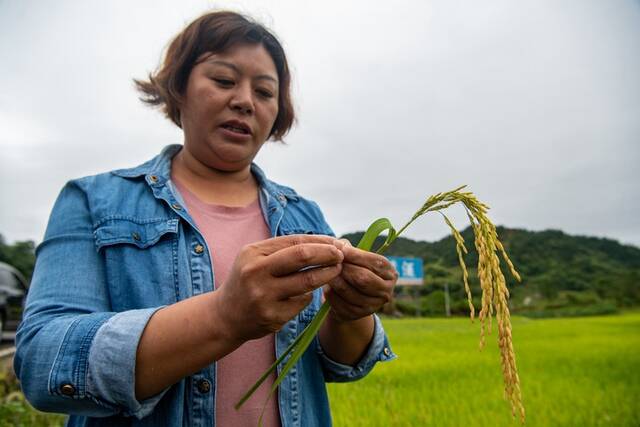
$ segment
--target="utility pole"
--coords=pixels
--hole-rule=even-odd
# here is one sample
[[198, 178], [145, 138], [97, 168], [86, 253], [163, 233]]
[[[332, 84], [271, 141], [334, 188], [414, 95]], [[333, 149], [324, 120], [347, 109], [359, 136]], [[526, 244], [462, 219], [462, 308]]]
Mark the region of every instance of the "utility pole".
[[445, 309], [445, 313], [447, 317], [451, 316], [450, 306], [449, 291], [448, 283], [445, 283], [444, 286]]

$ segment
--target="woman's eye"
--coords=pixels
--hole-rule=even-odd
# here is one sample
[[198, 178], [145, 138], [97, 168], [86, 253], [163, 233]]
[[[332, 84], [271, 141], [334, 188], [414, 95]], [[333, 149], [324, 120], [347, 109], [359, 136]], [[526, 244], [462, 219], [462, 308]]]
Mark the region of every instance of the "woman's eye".
[[270, 91], [262, 89], [258, 89], [256, 92], [261, 96], [265, 98], [272, 98], [274, 95]]
[[223, 87], [230, 87], [234, 85], [234, 81], [232, 80], [221, 78], [214, 78], [214, 81]]

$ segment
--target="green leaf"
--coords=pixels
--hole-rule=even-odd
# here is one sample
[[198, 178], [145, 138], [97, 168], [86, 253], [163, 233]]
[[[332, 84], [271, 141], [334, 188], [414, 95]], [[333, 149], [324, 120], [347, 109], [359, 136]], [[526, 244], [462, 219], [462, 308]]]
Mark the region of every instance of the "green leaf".
[[386, 239], [382, 246], [377, 250], [378, 254], [388, 247], [393, 241], [397, 237], [395, 229], [388, 218], [380, 218], [371, 224], [361, 239], [357, 246], [360, 249], [370, 251], [377, 237], [383, 232], [388, 230], [388, 234]]
[[269, 376], [273, 372], [277, 369], [277, 367], [296, 346], [304, 337], [304, 330], [289, 346], [281, 355], [262, 375], [243, 396], [236, 404], [234, 407], [237, 410], [247, 401], [259, 387]]
[[283, 367], [271, 388], [266, 401], [265, 402], [259, 419], [258, 426], [262, 426], [262, 421], [265, 409], [268, 402], [288, 373], [302, 356], [315, 337], [329, 312], [330, 306], [328, 302], [323, 303], [323, 304], [310, 323], [299, 336], [300, 339], [295, 346], [295, 341], [290, 348], [295, 347], [291, 356]]

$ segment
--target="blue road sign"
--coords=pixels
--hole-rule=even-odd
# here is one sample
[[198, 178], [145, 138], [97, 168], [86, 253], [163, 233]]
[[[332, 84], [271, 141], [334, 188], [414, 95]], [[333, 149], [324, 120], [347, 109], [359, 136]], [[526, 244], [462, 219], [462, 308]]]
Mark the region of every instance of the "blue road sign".
[[423, 285], [424, 274], [423, 271], [423, 260], [420, 258], [412, 258], [404, 257], [386, 256], [394, 266], [399, 275], [397, 285]]

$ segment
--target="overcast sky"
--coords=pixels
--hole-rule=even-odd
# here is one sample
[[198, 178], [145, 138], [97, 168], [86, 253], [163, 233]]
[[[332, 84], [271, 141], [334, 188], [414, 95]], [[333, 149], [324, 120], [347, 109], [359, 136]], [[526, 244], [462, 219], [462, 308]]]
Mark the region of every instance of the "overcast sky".
[[[138, 164], [157, 154], [167, 144], [183, 142], [181, 132], [159, 113], [140, 104], [131, 81], [155, 69], [170, 38], [192, 19], [216, 6], [248, 13], [273, 29], [283, 42], [294, 73], [294, 93], [300, 121], [283, 144], [265, 145], [257, 160], [269, 177], [318, 202], [337, 234], [364, 229], [374, 219], [386, 215], [399, 227], [429, 195], [465, 184], [492, 208], [491, 217], [498, 224], [535, 230], [554, 228], [573, 234], [604, 236], [640, 246], [640, 2], [631, 0], [352, 1], [258, 1], [224, 2], [186, 1], [0, 1], [0, 232], [9, 240], [41, 240], [53, 202], [66, 180]], [[448, 234], [440, 217], [425, 218], [407, 231], [407, 237], [432, 241]], [[466, 225], [461, 211], [452, 214], [461, 229]]]

